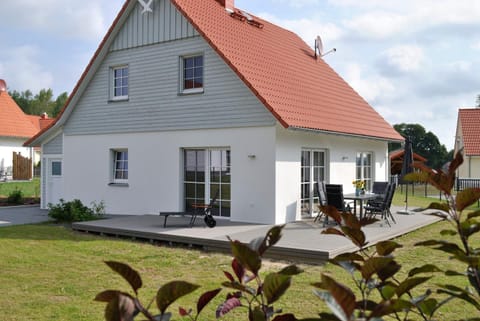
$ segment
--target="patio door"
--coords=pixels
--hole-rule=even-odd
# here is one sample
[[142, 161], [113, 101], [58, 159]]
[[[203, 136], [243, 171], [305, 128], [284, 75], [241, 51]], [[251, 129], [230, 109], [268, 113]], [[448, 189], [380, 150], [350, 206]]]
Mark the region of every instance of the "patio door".
[[303, 149], [301, 153], [301, 213], [302, 217], [311, 217], [318, 213], [318, 206], [319, 202], [318, 195], [314, 194], [315, 182], [326, 180], [326, 152], [323, 150]]
[[217, 201], [212, 211], [212, 215], [223, 217], [230, 217], [231, 199], [231, 158], [229, 149], [215, 149], [184, 149], [184, 202], [185, 210], [192, 210], [192, 204], [197, 203], [209, 203], [212, 198], [217, 194]]

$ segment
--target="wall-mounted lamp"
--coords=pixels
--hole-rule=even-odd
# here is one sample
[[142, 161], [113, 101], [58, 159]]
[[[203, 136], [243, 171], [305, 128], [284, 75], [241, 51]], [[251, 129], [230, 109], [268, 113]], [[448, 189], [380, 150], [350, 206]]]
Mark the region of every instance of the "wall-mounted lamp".
[[253, 159], [257, 158], [256, 157], [256, 155], [254, 154], [250, 154], [249, 153], [248, 158]]

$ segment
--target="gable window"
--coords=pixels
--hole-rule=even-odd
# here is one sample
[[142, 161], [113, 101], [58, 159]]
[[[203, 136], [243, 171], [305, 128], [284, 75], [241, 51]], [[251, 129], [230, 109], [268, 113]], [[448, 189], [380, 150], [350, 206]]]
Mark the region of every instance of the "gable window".
[[112, 100], [124, 100], [128, 99], [129, 83], [129, 69], [126, 65], [124, 66], [112, 67], [112, 92], [111, 96]]
[[128, 183], [128, 149], [119, 149], [117, 150], [112, 150], [113, 162], [112, 166], [113, 168], [113, 174], [112, 172], [113, 180], [112, 178], [113, 183]]
[[358, 152], [356, 158], [356, 179], [365, 181], [365, 189], [371, 192], [373, 177], [373, 154], [370, 152]]
[[203, 55], [197, 55], [193, 56], [185, 56], [181, 58], [181, 67], [182, 71], [181, 92], [184, 93], [199, 93], [203, 92]]

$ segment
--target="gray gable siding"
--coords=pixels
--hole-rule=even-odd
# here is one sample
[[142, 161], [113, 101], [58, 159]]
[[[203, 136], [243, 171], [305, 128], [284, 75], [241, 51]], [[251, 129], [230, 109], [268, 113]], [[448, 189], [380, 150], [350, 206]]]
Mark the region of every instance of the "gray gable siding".
[[138, 2], [132, 11], [110, 48], [113, 51], [131, 48], [169, 41], [198, 36], [199, 34], [193, 27], [173, 5], [170, 0], [154, 0], [152, 6], [153, 13], [142, 13], [143, 8]]
[[46, 155], [57, 154], [63, 154], [63, 136], [61, 133], [44, 145], [42, 149], [42, 153]]
[[[66, 135], [77, 134], [139, 132], [152, 131], [261, 126], [273, 125], [276, 121], [271, 114], [250, 90], [208, 44], [200, 37], [186, 39], [110, 52], [89, 84], [64, 127]], [[202, 52], [204, 56], [204, 94], [179, 95], [180, 56]], [[110, 67], [129, 64], [129, 101], [109, 101]]]

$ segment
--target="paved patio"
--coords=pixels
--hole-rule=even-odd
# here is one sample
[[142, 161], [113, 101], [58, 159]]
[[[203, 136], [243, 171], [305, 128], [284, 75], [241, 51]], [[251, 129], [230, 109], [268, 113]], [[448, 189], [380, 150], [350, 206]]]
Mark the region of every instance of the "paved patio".
[[[156, 215], [141, 215], [139, 216], [122, 216], [96, 221], [76, 223], [72, 226], [74, 230], [105, 235], [143, 239], [152, 242], [165, 242], [171, 244], [184, 244], [200, 247], [208, 251], [216, 251], [229, 252], [230, 248], [227, 236], [234, 240], [248, 242], [257, 237], [263, 237], [272, 225], [237, 223], [218, 219], [216, 228], [207, 228], [200, 217], [193, 228], [187, 227], [189, 218], [169, 217], [167, 228], [163, 228], [163, 218]], [[319, 264], [339, 254], [357, 249], [347, 240], [338, 236], [320, 234], [323, 228], [321, 223], [315, 223], [311, 219], [287, 224], [283, 231], [283, 238], [266, 254], [270, 258], [305, 263]], [[420, 213], [412, 215], [401, 215], [396, 212], [402, 208], [391, 208], [397, 223], [390, 227], [384, 222], [378, 222], [364, 228], [368, 240], [372, 245], [380, 241], [394, 238], [438, 221], [438, 218]]]

